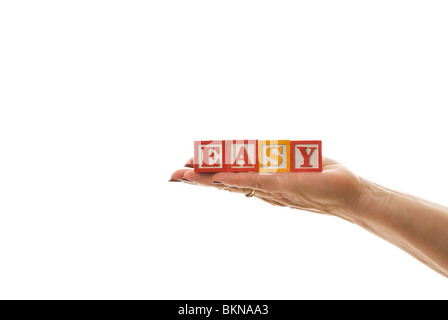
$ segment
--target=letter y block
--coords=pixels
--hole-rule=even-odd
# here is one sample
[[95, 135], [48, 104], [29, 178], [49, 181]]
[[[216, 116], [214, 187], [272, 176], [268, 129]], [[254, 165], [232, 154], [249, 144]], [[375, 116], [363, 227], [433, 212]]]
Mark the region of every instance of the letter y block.
[[290, 167], [292, 172], [322, 172], [322, 141], [291, 141], [291, 147], [290, 145], [291, 155], [291, 163]]

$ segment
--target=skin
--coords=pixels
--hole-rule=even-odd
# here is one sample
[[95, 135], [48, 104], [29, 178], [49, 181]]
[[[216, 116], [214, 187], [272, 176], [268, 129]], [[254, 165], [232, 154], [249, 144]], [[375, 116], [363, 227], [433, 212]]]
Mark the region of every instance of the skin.
[[328, 158], [323, 158], [323, 172], [283, 172], [269, 175], [256, 172], [240, 172], [198, 173], [191, 169], [193, 165], [193, 158], [186, 162], [185, 169], [174, 171], [169, 182], [181, 182], [193, 185], [206, 186], [237, 193], [248, 194], [255, 190], [254, 197], [273, 205], [331, 215], [347, 220], [373, 233], [407, 252], [437, 272], [448, 278], [448, 208], [411, 195], [388, 189], [378, 185], [354, 174], [341, 164]]

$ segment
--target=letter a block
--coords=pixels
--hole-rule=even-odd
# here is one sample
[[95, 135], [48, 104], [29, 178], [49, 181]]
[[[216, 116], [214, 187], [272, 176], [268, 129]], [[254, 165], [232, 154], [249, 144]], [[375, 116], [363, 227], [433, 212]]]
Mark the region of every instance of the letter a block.
[[226, 171], [225, 164], [225, 141], [221, 140], [211, 140], [207, 141], [194, 141], [194, 172], [215, 172]]
[[291, 172], [322, 172], [322, 145], [321, 141], [291, 141]]
[[278, 172], [290, 172], [290, 140], [259, 140], [258, 143], [259, 165], [259, 172], [269, 172], [273, 173]]
[[236, 172], [245, 171], [258, 171], [258, 165], [257, 140], [226, 140], [226, 171]]

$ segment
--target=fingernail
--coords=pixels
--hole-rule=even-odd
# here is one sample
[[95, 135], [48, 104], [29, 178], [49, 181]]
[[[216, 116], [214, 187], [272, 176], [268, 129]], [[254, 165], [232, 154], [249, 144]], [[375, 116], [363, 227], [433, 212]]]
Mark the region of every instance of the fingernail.
[[217, 181], [212, 181], [212, 184], [220, 185], [224, 183]]
[[179, 180], [190, 183], [196, 183], [194, 181], [186, 179], [187, 178], [182, 178]]
[[189, 168], [194, 168], [194, 165], [188, 163], [183, 166]]
[[168, 180], [168, 182], [180, 182], [180, 180], [173, 179], [169, 179], [171, 180]]

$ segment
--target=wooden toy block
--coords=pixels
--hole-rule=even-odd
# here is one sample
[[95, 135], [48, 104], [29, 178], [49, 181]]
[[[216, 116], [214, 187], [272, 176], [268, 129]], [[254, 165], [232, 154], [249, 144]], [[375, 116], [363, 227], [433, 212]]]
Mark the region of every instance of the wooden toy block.
[[226, 171], [225, 162], [225, 140], [210, 140], [206, 141], [194, 141], [194, 172], [217, 172]]
[[290, 141], [291, 158], [291, 162], [290, 164], [291, 172], [322, 172], [322, 141]]
[[273, 173], [278, 172], [290, 172], [290, 140], [258, 140], [258, 150], [259, 172], [269, 172]]
[[258, 155], [257, 148], [258, 150], [257, 140], [226, 140], [226, 161], [225, 163], [226, 171], [236, 172], [247, 171], [258, 171]]

